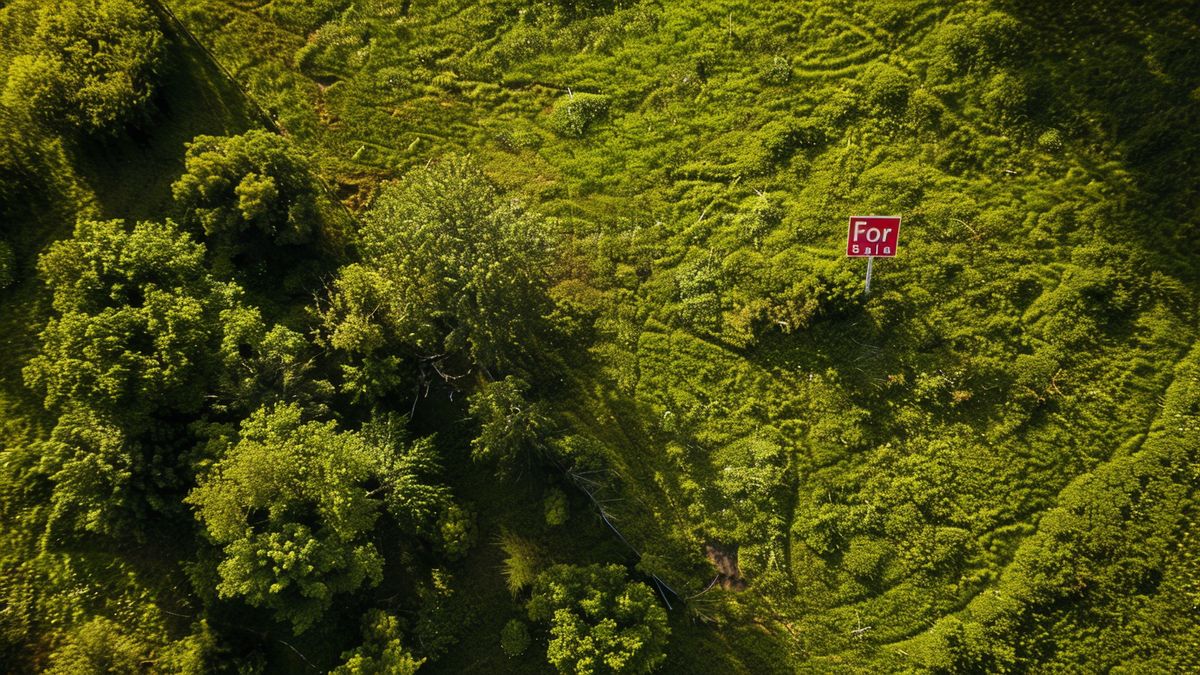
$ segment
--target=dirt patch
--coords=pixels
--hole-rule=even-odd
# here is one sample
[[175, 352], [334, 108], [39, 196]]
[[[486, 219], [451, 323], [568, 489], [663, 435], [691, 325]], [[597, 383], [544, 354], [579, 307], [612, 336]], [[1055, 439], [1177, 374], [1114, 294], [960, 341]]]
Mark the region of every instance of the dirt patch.
[[707, 559], [712, 562], [718, 573], [717, 581], [723, 589], [741, 591], [747, 588], [748, 584], [742, 576], [738, 563], [738, 553], [736, 545], [728, 546], [715, 543], [709, 543], [704, 546]]

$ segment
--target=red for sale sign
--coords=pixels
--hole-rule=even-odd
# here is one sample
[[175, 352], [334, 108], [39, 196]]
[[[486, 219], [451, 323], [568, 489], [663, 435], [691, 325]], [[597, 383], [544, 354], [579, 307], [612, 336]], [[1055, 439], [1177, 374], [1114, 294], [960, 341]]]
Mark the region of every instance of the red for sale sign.
[[897, 251], [898, 235], [901, 220], [900, 216], [852, 216], [850, 220], [846, 255], [852, 257], [894, 257]]

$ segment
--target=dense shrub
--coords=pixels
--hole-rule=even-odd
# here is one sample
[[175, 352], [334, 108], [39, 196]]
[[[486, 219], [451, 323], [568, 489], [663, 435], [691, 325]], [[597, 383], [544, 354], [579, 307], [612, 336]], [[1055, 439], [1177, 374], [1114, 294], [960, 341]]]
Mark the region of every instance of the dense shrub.
[[539, 402], [527, 400], [528, 384], [512, 375], [503, 380], [487, 383], [470, 396], [470, 412], [481, 425], [480, 433], [472, 442], [472, 456], [477, 461], [486, 461], [496, 464], [503, 470], [512, 469], [521, 460], [536, 457], [544, 450], [545, 438], [549, 431], [550, 421], [545, 412], [545, 406]]
[[372, 609], [364, 614], [362, 620], [363, 643], [358, 647], [341, 654], [344, 663], [331, 671], [335, 675], [413, 675], [426, 660], [414, 658], [401, 641], [401, 624], [397, 617], [377, 609]]
[[553, 130], [566, 137], [577, 138], [584, 136], [593, 125], [600, 121], [608, 114], [610, 103], [608, 96], [584, 93], [573, 93], [560, 99], [556, 104], [550, 117], [550, 125]]
[[[330, 606], [335, 595], [379, 584], [384, 560], [369, 536], [383, 507], [414, 530], [427, 526], [445, 499], [443, 490], [426, 482], [432, 451], [424, 441], [404, 449], [395, 438], [372, 429], [362, 434], [338, 430], [334, 423], [304, 422], [296, 405], [259, 410], [242, 424], [240, 440], [211, 469], [187, 498], [212, 540], [223, 548], [224, 556], [218, 567], [221, 581], [217, 588], [222, 597], [241, 597], [252, 605], [269, 607], [299, 633], [311, 627]], [[364, 488], [369, 481], [382, 487], [378, 491]]]
[[556, 488], [552, 488], [547, 494], [543, 501], [544, 519], [547, 525], [553, 527], [563, 525], [569, 517], [569, 506], [566, 494], [560, 489]]
[[519, 619], [513, 619], [508, 622], [501, 631], [500, 641], [501, 647], [505, 654], [511, 657], [519, 656], [527, 650], [531, 641], [527, 624]]
[[864, 93], [867, 101], [879, 110], [891, 113], [898, 113], [903, 111], [908, 101], [911, 88], [911, 78], [897, 67], [881, 62], [873, 62], [864, 72], [862, 78], [865, 89]]
[[[188, 145], [184, 174], [171, 186], [174, 198], [188, 220], [199, 224], [207, 235], [223, 245], [250, 250], [248, 244], [263, 241], [279, 244], [302, 244], [312, 238], [319, 223], [315, 197], [317, 188], [305, 160], [286, 138], [266, 131], [253, 130], [241, 135], [224, 137], [198, 136]], [[250, 233], [257, 233], [261, 237], [246, 239]]]
[[128, 420], [161, 409], [194, 412], [200, 407], [212, 375], [211, 361], [221, 337], [219, 312], [236, 304], [237, 288], [214, 281], [203, 265], [204, 249], [171, 223], [142, 222], [130, 227], [120, 221], [82, 221], [77, 224], [74, 237], [54, 243], [39, 261], [38, 269], [52, 292], [55, 315], [41, 334], [42, 350], [24, 370], [26, 383], [43, 397], [46, 406], [54, 410], [79, 404], [107, 411]]
[[670, 630], [665, 612], [659, 605], [653, 591], [646, 584], [628, 581], [623, 569], [616, 565], [592, 565], [584, 567], [557, 564], [538, 575], [527, 609], [532, 621], [549, 624], [551, 637], [547, 653], [548, 661], [562, 673], [580, 672], [599, 673], [648, 673], [665, 660], [665, 649]]
[[38, 8], [36, 26], [9, 63], [5, 86], [0, 99], [6, 107], [23, 112], [45, 126], [97, 135], [115, 135], [147, 110], [163, 60], [163, 37], [157, 19], [147, 6], [133, 0], [54, 0]]
[[1002, 120], [1008, 122], [1018, 121], [1030, 113], [1031, 98], [1026, 84], [1021, 78], [1005, 72], [1001, 72], [992, 77], [988, 84], [981, 101], [987, 110]]
[[357, 362], [351, 365], [360, 381], [388, 382], [389, 359], [397, 348], [424, 356], [448, 356], [489, 367], [518, 365], [534, 351], [532, 341], [548, 308], [546, 267], [550, 252], [543, 221], [527, 213], [518, 202], [502, 199], [493, 183], [467, 158], [450, 158], [410, 172], [403, 181], [385, 186], [366, 217], [361, 234], [364, 265], [344, 268], [335, 282], [323, 319], [325, 340]]

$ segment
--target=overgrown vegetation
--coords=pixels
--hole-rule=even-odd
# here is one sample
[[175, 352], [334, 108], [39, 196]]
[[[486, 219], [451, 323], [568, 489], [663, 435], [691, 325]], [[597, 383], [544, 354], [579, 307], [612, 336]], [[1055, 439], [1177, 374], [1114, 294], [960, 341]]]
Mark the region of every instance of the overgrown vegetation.
[[[492, 2], [11, 0], [0, 4], [0, 327], [0, 664], [10, 672], [391, 672], [1197, 671], [1200, 380], [1196, 325], [1200, 207], [1193, 159], [1200, 150], [1200, 13], [1186, 3], [889, 0], [885, 2]], [[901, 213], [900, 257], [876, 263], [872, 295], [862, 293], [863, 262], [841, 256], [847, 215]]]

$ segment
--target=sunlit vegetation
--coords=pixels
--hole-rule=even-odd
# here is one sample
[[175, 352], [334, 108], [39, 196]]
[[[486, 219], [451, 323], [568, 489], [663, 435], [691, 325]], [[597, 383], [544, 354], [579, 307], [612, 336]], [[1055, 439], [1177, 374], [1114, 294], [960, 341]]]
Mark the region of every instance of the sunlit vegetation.
[[[1191, 672], [1200, 670], [1200, 540], [1196, 537], [1200, 435], [1200, 350], [1197, 346], [1200, 116], [1200, 13], [1186, 3], [889, 0], [792, 2], [244, 0], [14, 0], [0, 3], [0, 567], [0, 671], [65, 673], [770, 672]], [[899, 257], [875, 260], [872, 294], [863, 293], [864, 262], [841, 255], [849, 214], [902, 214]]]

